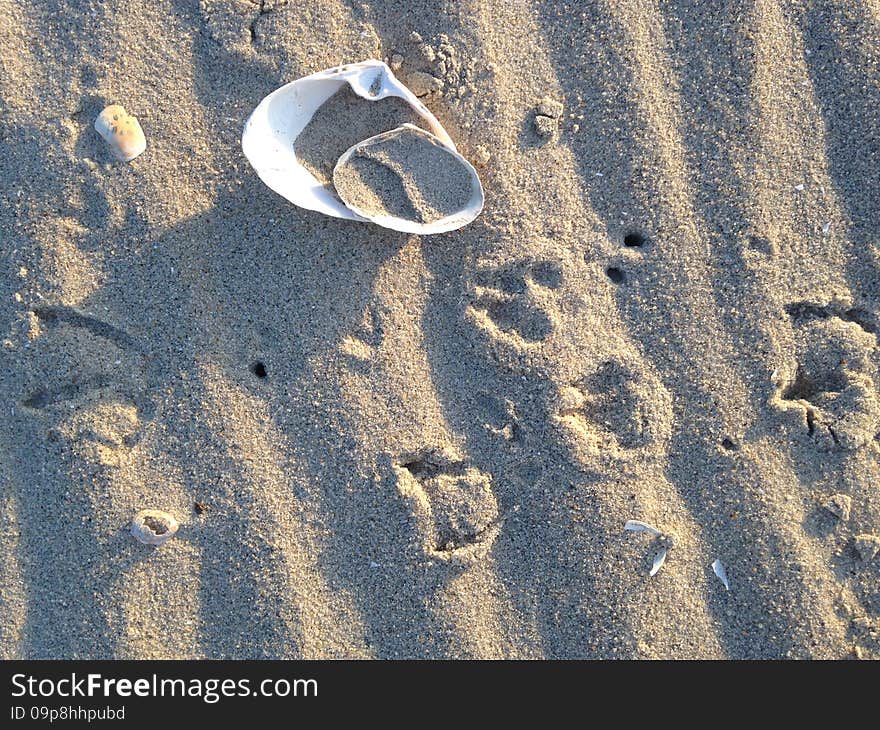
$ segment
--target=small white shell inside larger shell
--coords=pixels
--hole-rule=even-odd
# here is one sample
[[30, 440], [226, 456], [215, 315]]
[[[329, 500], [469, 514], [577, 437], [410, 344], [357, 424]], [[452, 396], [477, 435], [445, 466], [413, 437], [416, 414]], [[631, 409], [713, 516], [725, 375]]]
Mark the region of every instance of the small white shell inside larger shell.
[[397, 128], [370, 138], [354, 145], [339, 158], [333, 173], [333, 180], [336, 191], [345, 204], [360, 216], [385, 227], [404, 232], [420, 234], [439, 233], [460, 228], [475, 219], [483, 207], [483, 193], [477, 174], [472, 165], [459, 154], [445, 145], [435, 136], [411, 124], [405, 124]]

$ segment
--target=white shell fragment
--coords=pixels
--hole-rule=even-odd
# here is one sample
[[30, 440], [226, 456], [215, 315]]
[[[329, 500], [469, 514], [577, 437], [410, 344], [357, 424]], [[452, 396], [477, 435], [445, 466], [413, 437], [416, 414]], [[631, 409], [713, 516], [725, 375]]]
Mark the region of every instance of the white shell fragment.
[[665, 562], [668, 550], [666, 548], [662, 548], [655, 557], [651, 570], [649, 574], [652, 577], [657, 574], [664, 564]]
[[636, 532], [646, 532], [656, 538], [655, 544], [659, 544], [660, 548], [656, 554], [649, 574], [650, 578], [656, 575], [665, 563], [669, 548], [673, 546], [675, 541], [674, 536], [665, 534], [650, 524], [636, 520], [628, 520], [624, 526], [624, 530]]
[[121, 105], [112, 105], [105, 108], [98, 116], [94, 125], [95, 129], [108, 144], [115, 157], [121, 161], [130, 161], [144, 152], [146, 148], [146, 139], [142, 128], [136, 117], [129, 115]]
[[179, 527], [177, 520], [171, 515], [161, 510], [146, 509], [137, 513], [132, 521], [131, 530], [132, 535], [140, 542], [149, 545], [161, 545], [171, 538], [177, 531]]
[[[359, 214], [338, 197], [330, 184], [321, 182], [297, 157], [293, 145], [321, 106], [347, 84], [356, 95], [371, 102], [394, 97], [404, 101], [441, 146], [462, 160], [453, 142], [438, 120], [411, 91], [397, 79], [386, 64], [376, 59], [337, 67], [307, 76], [280, 87], [262, 100], [247, 120], [242, 135], [242, 150], [262, 181], [271, 189], [297, 206], [335, 217], [359, 221], [370, 221], [387, 228], [424, 235], [453, 230], [469, 223], [480, 213], [483, 203], [483, 192], [475, 170], [465, 161], [474, 178], [475, 192], [463, 210], [436, 221], [421, 223], [389, 216], [369, 217]], [[354, 149], [373, 142], [374, 137], [356, 143], [339, 157], [338, 162], [351, 155]]]
[[624, 530], [640, 532], [647, 532], [659, 538], [663, 533], [653, 526], [643, 522], [635, 520], [628, 520], [624, 526]]
[[729, 590], [729, 583], [725, 567], [717, 557], [711, 565], [711, 566], [715, 574], [723, 584], [726, 590]]

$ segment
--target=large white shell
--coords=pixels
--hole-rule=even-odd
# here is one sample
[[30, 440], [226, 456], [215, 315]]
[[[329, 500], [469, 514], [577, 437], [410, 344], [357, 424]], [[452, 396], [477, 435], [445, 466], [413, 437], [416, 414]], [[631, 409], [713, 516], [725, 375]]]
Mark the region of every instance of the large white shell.
[[[412, 92], [397, 79], [386, 64], [376, 59], [337, 67], [304, 77], [277, 89], [262, 100], [247, 120], [242, 135], [243, 152], [263, 182], [274, 191], [296, 205], [332, 216], [351, 220], [368, 221], [348, 207], [298, 161], [294, 151], [294, 142], [319, 108], [345, 84], [349, 84], [355, 94], [374, 102], [389, 97], [401, 98], [425, 121], [431, 133], [449, 150], [457, 154], [454, 143], [436, 118]], [[436, 225], [442, 221], [422, 225], [404, 221], [406, 227], [398, 227], [393, 219], [387, 218], [377, 224], [393, 229], [422, 234], [453, 230]], [[482, 207], [482, 191], [480, 187], [479, 208], [468, 218], [454, 227], [460, 227], [476, 217]]]

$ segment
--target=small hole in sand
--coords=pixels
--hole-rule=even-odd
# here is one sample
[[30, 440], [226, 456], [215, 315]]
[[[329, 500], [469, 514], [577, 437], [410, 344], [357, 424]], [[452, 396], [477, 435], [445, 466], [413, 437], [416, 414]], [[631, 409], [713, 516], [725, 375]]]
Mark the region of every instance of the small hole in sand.
[[637, 232], [630, 232], [624, 237], [623, 242], [626, 247], [641, 247], [645, 245], [646, 241], [645, 237], [641, 234]]
[[259, 378], [263, 378], [267, 377], [267, 370], [263, 362], [257, 360], [251, 367], [251, 371]]
[[722, 447], [727, 450], [737, 450], [738, 446], [731, 438], [725, 437], [721, 442]]
[[606, 274], [613, 283], [618, 284], [623, 283], [626, 279], [624, 272], [620, 269], [616, 267], [610, 267], [606, 270]]

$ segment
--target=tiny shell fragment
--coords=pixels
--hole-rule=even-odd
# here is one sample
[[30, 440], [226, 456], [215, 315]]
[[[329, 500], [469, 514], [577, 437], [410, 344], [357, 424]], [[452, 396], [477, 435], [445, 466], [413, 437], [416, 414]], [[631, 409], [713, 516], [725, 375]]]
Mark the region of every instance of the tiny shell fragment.
[[137, 513], [132, 522], [131, 530], [132, 534], [139, 542], [149, 545], [160, 545], [167, 541], [177, 532], [179, 525], [176, 519], [171, 515], [163, 511], [148, 509]]
[[711, 565], [711, 566], [715, 574], [723, 584], [726, 590], [729, 590], [729, 583], [725, 567], [718, 558]]
[[121, 105], [112, 105], [105, 108], [98, 116], [94, 125], [95, 129], [109, 145], [114, 156], [121, 161], [129, 161], [135, 158], [146, 150], [146, 142], [144, 133], [138, 120], [133, 116], [129, 115]]
[[646, 532], [657, 538], [660, 548], [656, 554], [649, 574], [652, 578], [662, 568], [665, 562], [669, 548], [674, 544], [674, 538], [670, 535], [666, 535], [650, 524], [636, 520], [628, 520], [624, 526], [624, 530], [638, 532]]
[[640, 532], [647, 532], [658, 537], [662, 535], [661, 531], [649, 524], [635, 520], [628, 520], [624, 526], [624, 530]]
[[653, 563], [652, 568], [649, 574], [652, 578], [661, 569], [665, 562], [667, 554], [667, 548], [662, 548], [657, 554], [654, 559]]

